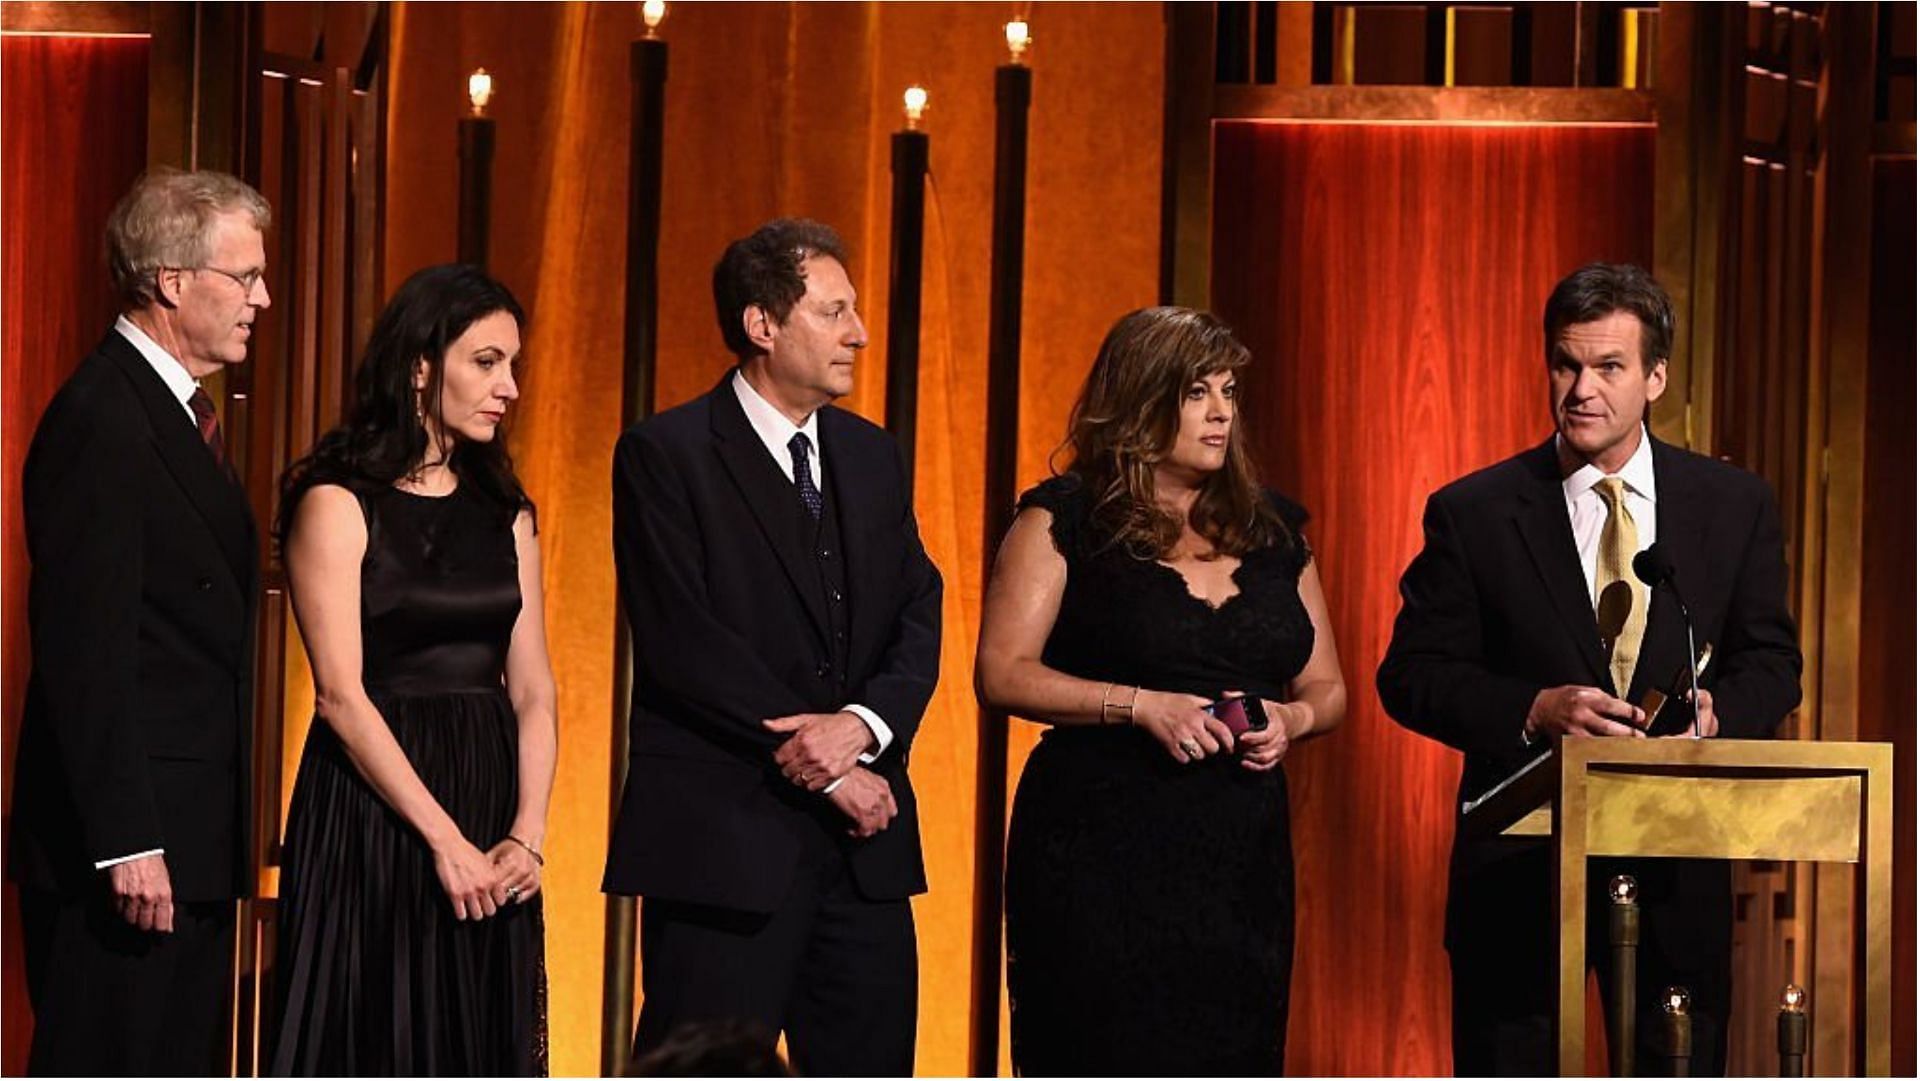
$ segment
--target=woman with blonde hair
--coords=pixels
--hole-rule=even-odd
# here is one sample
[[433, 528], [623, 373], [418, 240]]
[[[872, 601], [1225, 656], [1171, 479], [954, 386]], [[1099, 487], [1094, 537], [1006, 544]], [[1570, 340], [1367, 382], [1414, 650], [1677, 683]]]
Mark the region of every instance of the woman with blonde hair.
[[977, 692], [991, 706], [1050, 726], [1020, 779], [1011, 821], [1006, 888], [1013, 1059], [1023, 1074], [1273, 1074], [1283, 1066], [1292, 940], [1293, 878], [1282, 758], [1293, 743], [1337, 727], [1345, 713], [1345, 691], [1313, 555], [1300, 531], [1306, 512], [1257, 483], [1239, 414], [1237, 378], [1250, 356], [1224, 324], [1206, 312], [1162, 306], [1129, 313], [1108, 332], [1071, 416], [1068, 469], [1025, 493], [988, 586], [976, 664]]

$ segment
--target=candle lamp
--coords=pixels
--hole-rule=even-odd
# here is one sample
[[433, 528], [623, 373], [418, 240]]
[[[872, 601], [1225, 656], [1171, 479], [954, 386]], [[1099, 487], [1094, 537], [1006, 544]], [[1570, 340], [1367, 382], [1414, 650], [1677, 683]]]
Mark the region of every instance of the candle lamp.
[[1798, 985], [1790, 983], [1782, 990], [1777, 1025], [1777, 1044], [1780, 1057], [1780, 1076], [1792, 1078], [1804, 1077], [1809, 1027], [1809, 1019], [1806, 1009], [1806, 993]]
[[1024, 56], [1032, 43], [1029, 25], [1025, 19], [1021, 18], [1007, 23], [1004, 29], [1011, 62], [1015, 64], [1024, 63]]
[[466, 80], [469, 115], [460, 119], [458, 128], [459, 174], [457, 258], [459, 262], [485, 267], [488, 261], [490, 241], [491, 176], [495, 136], [494, 121], [486, 112], [495, 95], [495, 78], [485, 67], [479, 67]]
[[1609, 883], [1609, 938], [1613, 976], [1607, 1007], [1611, 1072], [1614, 1077], [1634, 1077], [1636, 1018], [1637, 949], [1640, 937], [1640, 911], [1637, 902], [1637, 882], [1631, 875], [1618, 875]]
[[1692, 1025], [1690, 1013], [1690, 995], [1683, 987], [1669, 987], [1663, 994], [1662, 1006], [1668, 1076], [1677, 1077], [1689, 1077], [1692, 1049]]
[[914, 479], [924, 239], [925, 183], [929, 167], [929, 135], [917, 129], [930, 97], [924, 86], [912, 85], [903, 94], [905, 128], [891, 136], [892, 196], [887, 333], [887, 367], [885, 423], [898, 445], [911, 499]]
[[[1028, 115], [1032, 94], [1032, 70], [1020, 61], [1032, 39], [1024, 18], [1005, 26], [1011, 61], [995, 69], [995, 148], [991, 235], [984, 505], [983, 576], [991, 573], [992, 557], [1012, 521], [1017, 491], [1017, 446], [1020, 426], [1021, 340]], [[977, 716], [974, 951], [972, 998], [974, 1022], [970, 1059], [973, 1076], [993, 1076], [998, 1064], [1003, 881], [1007, 786], [1007, 716], [983, 706]]]
[[[658, 252], [660, 231], [665, 93], [668, 68], [668, 45], [657, 33], [668, 6], [660, 0], [648, 0], [640, 6], [644, 32], [629, 47], [630, 129], [621, 395], [623, 428], [651, 415], [654, 395], [657, 344]], [[637, 909], [634, 898], [610, 894], [606, 898], [602, 977], [600, 1074], [619, 1077], [627, 1071], [633, 1038]], [[633, 685], [631, 633], [623, 617], [615, 611], [615, 663], [611, 726], [609, 823], [617, 817], [625, 789], [630, 733], [628, 715]]]

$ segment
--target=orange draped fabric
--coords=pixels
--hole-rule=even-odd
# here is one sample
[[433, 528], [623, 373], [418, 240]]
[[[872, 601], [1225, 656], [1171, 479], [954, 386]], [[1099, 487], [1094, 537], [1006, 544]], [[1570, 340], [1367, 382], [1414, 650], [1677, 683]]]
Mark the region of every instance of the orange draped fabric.
[[[4, 717], [4, 768], [10, 812], [12, 766], [30, 666], [26, 597], [29, 567], [20, 499], [21, 473], [34, 428], [53, 393], [111, 325], [116, 307], [106, 272], [104, 229], [109, 210], [146, 164], [147, 38], [27, 37], [9, 35], [0, 40], [3, 116], [5, 257], [0, 276], [0, 311], [5, 311], [0, 346], [0, 406], [5, 415], [1, 518], [4, 523]], [[33, 1021], [26, 1001], [16, 890], [10, 881], [4, 891], [4, 1049], [0, 1071], [15, 1077], [24, 1072]]]
[[1459, 754], [1395, 726], [1380, 707], [1373, 681], [1398, 609], [1396, 580], [1420, 545], [1420, 514], [1429, 491], [1535, 443], [1550, 434], [1539, 311], [1563, 273], [1591, 260], [1650, 262], [1653, 138], [1651, 127], [1499, 127], [1237, 122], [1216, 126], [1213, 296], [1216, 309], [1238, 328], [1256, 358], [1243, 394], [1269, 483], [1304, 503], [1350, 696], [1346, 727], [1288, 757], [1299, 893], [1288, 1073], [1306, 1075], [1432, 1075], [1451, 1071], [1449, 981], [1441, 933]]
[[[901, 128], [901, 91], [914, 82], [929, 88], [932, 167], [928, 200], [916, 491], [922, 533], [947, 582], [942, 680], [913, 757], [932, 892], [916, 902], [921, 962], [919, 1072], [965, 1073], [970, 1016], [975, 730], [971, 662], [980, 598], [989, 232], [993, 153], [992, 67], [1006, 61], [1002, 24], [1019, 10], [1012, 4], [674, 4], [661, 32], [671, 49], [666, 115], [657, 404], [666, 408], [708, 390], [729, 365], [713, 317], [708, 276], [725, 243], [775, 215], [805, 215], [835, 224], [852, 247], [852, 274], [872, 338], [845, 406], [879, 422], [884, 404], [890, 133]], [[610, 539], [610, 453], [619, 432], [628, 144], [627, 44], [640, 31], [635, 5], [401, 5], [394, 5], [385, 276], [389, 290], [419, 266], [452, 259], [455, 239], [455, 130], [468, 70], [483, 65], [497, 77], [492, 267], [531, 309], [521, 403], [510, 445], [540, 513], [552, 652], [561, 690], [561, 757], [550, 825], [547, 891], [553, 1068], [556, 1074], [597, 1070], [604, 904], [597, 890], [606, 846], [615, 595]], [[1162, 13], [1159, 4], [1072, 5], [1031, 4], [1034, 35], [1020, 470], [1022, 485], [1038, 480], [1102, 334], [1121, 313], [1155, 300], [1159, 238]], [[1034, 736], [1022, 723], [1013, 735], [1015, 775]]]

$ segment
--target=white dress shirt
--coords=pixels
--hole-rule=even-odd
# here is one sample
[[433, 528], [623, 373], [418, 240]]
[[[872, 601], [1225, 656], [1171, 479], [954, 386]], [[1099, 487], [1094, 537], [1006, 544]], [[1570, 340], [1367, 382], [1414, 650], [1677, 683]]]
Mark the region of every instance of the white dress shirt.
[[[1563, 493], [1591, 602], [1597, 606], [1596, 576], [1599, 547], [1608, 515], [1607, 503], [1595, 489], [1598, 482], [1609, 476], [1596, 466], [1587, 463], [1562, 481]], [[1636, 529], [1637, 553], [1650, 547], [1656, 539], [1657, 499], [1650, 437], [1642, 424], [1639, 447], [1616, 475], [1625, 485], [1624, 503]], [[1556, 434], [1556, 450], [1560, 440]]]
[[[187, 402], [199, 386], [180, 362], [123, 315], [116, 320], [115, 328], [143, 357], [179, 402], [187, 419], [198, 433], [198, 419]], [[104, 869], [117, 864], [148, 856], [165, 854], [163, 848], [145, 851], [99, 861], [95, 865], [96, 869]]]
[[[795, 433], [806, 435], [809, 446], [809, 468], [816, 487], [824, 493], [826, 481], [818, 429], [818, 413], [810, 413], [803, 425], [795, 426], [788, 417], [761, 396], [737, 368], [731, 381], [732, 388], [753, 430], [790, 483], [794, 481], [794, 467], [789, 446]], [[893, 735], [887, 723], [873, 711], [862, 705], [851, 703], [841, 706], [842, 711], [853, 713], [867, 726], [875, 741], [875, 750], [859, 755], [860, 764], [871, 764], [891, 743]], [[842, 780], [837, 779], [823, 791], [831, 793]]]
[[198, 384], [181, 363], [122, 314], [116, 321], [115, 328], [141, 355], [153, 369], [180, 403], [185, 414], [197, 433], [199, 422], [188, 403]]

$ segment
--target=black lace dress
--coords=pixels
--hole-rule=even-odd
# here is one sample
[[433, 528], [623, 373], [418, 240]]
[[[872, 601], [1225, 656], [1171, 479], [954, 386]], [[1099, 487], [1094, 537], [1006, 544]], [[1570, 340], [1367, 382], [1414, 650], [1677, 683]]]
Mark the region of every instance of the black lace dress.
[[[1010, 824], [1006, 897], [1012, 1053], [1016, 1070], [1035, 1075], [1272, 1075], [1282, 1070], [1293, 938], [1293, 873], [1285, 782], [1281, 769], [1255, 774], [1226, 754], [1181, 766], [1145, 731], [1128, 726], [1062, 726], [1049, 728], [1020, 777]], [[1297, 590], [1309, 553], [1303, 540], [1250, 553], [1233, 575], [1240, 592], [1216, 609], [1193, 595], [1176, 569], [1110, 547], [1101, 551], [1083, 487], [1070, 475], [1047, 481], [1023, 495], [1019, 505], [1051, 511], [1053, 541], [1069, 566], [1064, 596], [1042, 659], [1052, 668], [1082, 678], [1215, 698], [1230, 688], [1277, 700], [1311, 654], [1314, 632]], [[1305, 511], [1276, 495], [1274, 502], [1297, 535]]]
[[[290, 806], [284, 845], [277, 969], [282, 1014], [274, 1030], [273, 1075], [537, 1075], [545, 1073], [545, 990], [540, 896], [478, 921], [457, 921], [424, 840], [358, 774], [329, 725], [314, 718]], [[363, 684], [423, 783], [476, 847], [486, 851], [505, 837], [516, 814], [519, 728], [502, 680], [509, 638], [521, 605], [511, 516], [465, 483], [447, 497], [426, 497], [382, 485], [357, 492], [368, 527], [368, 544], [361, 571]]]

